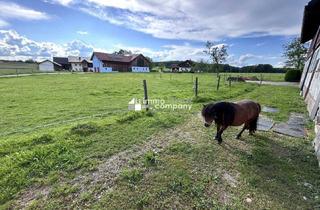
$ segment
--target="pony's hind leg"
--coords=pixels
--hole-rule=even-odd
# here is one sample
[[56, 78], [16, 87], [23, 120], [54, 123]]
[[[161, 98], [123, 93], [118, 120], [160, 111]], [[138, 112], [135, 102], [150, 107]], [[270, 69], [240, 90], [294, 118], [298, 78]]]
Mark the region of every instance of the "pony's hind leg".
[[241, 131], [239, 133], [236, 137], [236, 139], [240, 139], [240, 138], [242, 134], [245, 130], [246, 128], [247, 130], [248, 126], [249, 125], [245, 124]]
[[257, 127], [258, 117], [255, 118], [255, 119], [250, 122], [249, 127], [249, 134], [252, 135], [254, 134], [257, 129]]

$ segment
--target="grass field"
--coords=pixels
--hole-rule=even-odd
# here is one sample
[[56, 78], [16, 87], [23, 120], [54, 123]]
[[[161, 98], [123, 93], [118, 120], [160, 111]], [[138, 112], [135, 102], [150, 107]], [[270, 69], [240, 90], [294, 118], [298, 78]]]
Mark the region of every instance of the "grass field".
[[[259, 209], [263, 208], [280, 209], [292, 208], [309, 209], [319, 205], [320, 177], [316, 159], [313, 155], [311, 145], [312, 131], [309, 123], [310, 137], [304, 140], [286, 137], [271, 133], [260, 133], [255, 136], [244, 135], [243, 141], [233, 140], [237, 128], [229, 129], [225, 135], [225, 146], [219, 146], [212, 140], [213, 130], [204, 129], [198, 115], [202, 103], [220, 100], [236, 100], [248, 98], [258, 101], [262, 104], [280, 108], [280, 113], [268, 115], [277, 121], [286, 121], [290, 112], [305, 112], [305, 105], [298, 95], [298, 89], [293, 87], [258, 86], [253, 84], [233, 83], [231, 87], [222, 78], [220, 90], [216, 90], [216, 77], [211, 74], [101, 74], [36, 76], [16, 78], [0, 78], [0, 203], [3, 208], [20, 208], [25, 207], [37, 209], [84, 208], [112, 209], [143, 208], [206, 208]], [[193, 105], [191, 110], [176, 110], [160, 109], [149, 112], [131, 112], [127, 110], [129, 99], [143, 97], [142, 79], [147, 79], [150, 99], [163, 99], [168, 103], [187, 103]], [[107, 174], [111, 173], [106, 164], [110, 159], [129, 149], [134, 150], [123, 157], [133, 157], [126, 163], [120, 161], [122, 168], [117, 167], [118, 173], [107, 180]], [[163, 149], [157, 152], [142, 145], [159, 141]], [[199, 77], [199, 97], [194, 99], [193, 88], [193, 79]], [[146, 149], [141, 154], [133, 149], [137, 147]], [[270, 75], [270, 78], [279, 78], [279, 75]], [[249, 197], [253, 202], [246, 202]]]

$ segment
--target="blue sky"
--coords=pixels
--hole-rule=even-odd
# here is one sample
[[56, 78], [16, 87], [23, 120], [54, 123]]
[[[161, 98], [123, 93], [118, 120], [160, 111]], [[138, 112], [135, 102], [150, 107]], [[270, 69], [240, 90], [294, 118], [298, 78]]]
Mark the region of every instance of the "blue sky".
[[60, 56], [75, 55], [88, 56], [94, 51], [112, 52], [121, 48], [127, 49], [137, 53], [142, 53], [156, 61], [193, 59], [198, 60], [203, 59], [207, 62], [208, 58], [203, 52], [205, 40], [209, 40], [219, 44], [227, 45], [229, 56], [226, 63], [238, 66], [267, 63], [277, 66], [283, 66], [282, 45], [299, 34], [302, 20], [303, 9], [308, 0], [270, 0], [266, 1], [248, 0], [229, 0], [225, 1], [215, 0], [114, 0], [24, 0], [6, 1], [0, 0], [0, 59], [27, 59], [32, 58], [38, 60]]

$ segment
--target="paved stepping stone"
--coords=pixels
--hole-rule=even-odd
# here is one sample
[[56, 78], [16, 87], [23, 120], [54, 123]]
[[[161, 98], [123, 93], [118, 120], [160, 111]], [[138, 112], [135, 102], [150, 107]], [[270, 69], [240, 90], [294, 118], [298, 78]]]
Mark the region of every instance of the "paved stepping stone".
[[280, 123], [275, 125], [273, 129], [274, 132], [290, 136], [294, 137], [303, 138], [307, 135], [306, 134], [304, 127], [305, 123], [305, 120], [303, 114], [293, 113], [291, 113], [288, 121], [286, 122], [288, 123]]
[[279, 109], [273, 107], [263, 106], [262, 108], [262, 112], [272, 113], [276, 113], [279, 112]]
[[261, 115], [259, 117], [258, 123], [257, 130], [264, 131], [268, 131], [272, 128], [274, 124], [273, 120], [265, 116]]

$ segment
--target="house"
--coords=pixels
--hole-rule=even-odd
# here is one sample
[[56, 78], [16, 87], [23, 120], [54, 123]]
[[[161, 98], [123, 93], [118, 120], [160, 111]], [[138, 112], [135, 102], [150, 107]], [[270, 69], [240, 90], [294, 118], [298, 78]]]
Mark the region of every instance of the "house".
[[172, 72], [190, 72], [192, 71], [193, 61], [191, 60], [188, 60], [181, 62], [178, 64], [172, 64], [171, 66]]
[[83, 72], [93, 72], [93, 65], [92, 61], [88, 58], [84, 58], [81, 63], [82, 63]]
[[59, 64], [55, 62], [49, 60], [45, 60], [39, 63], [39, 71], [42, 72], [51, 72], [58, 71], [62, 69], [62, 66]]
[[73, 71], [84, 72], [92, 71], [92, 63], [90, 59], [85, 57], [73, 56], [68, 56], [68, 62], [69, 62], [71, 66], [71, 70]]
[[62, 70], [70, 70], [71, 68], [71, 66], [69, 62], [68, 63], [68, 58], [66, 57], [53, 57], [53, 62], [60, 64], [62, 66]]
[[316, 138], [314, 142], [315, 150], [320, 162], [320, 113], [319, 109], [320, 105], [320, 11], [320, 0], [311, 0], [305, 7], [304, 12], [302, 28], [301, 33], [301, 42], [305, 43], [312, 40], [309, 49], [307, 56], [307, 60], [303, 71], [300, 83], [301, 94], [306, 102], [308, 111], [311, 118], [315, 120], [316, 124], [315, 128], [317, 133]]
[[123, 55], [111, 54], [100, 52], [93, 52], [91, 58], [93, 65], [93, 71], [96, 72], [149, 72], [150, 61], [143, 56], [142, 54], [130, 55]]

